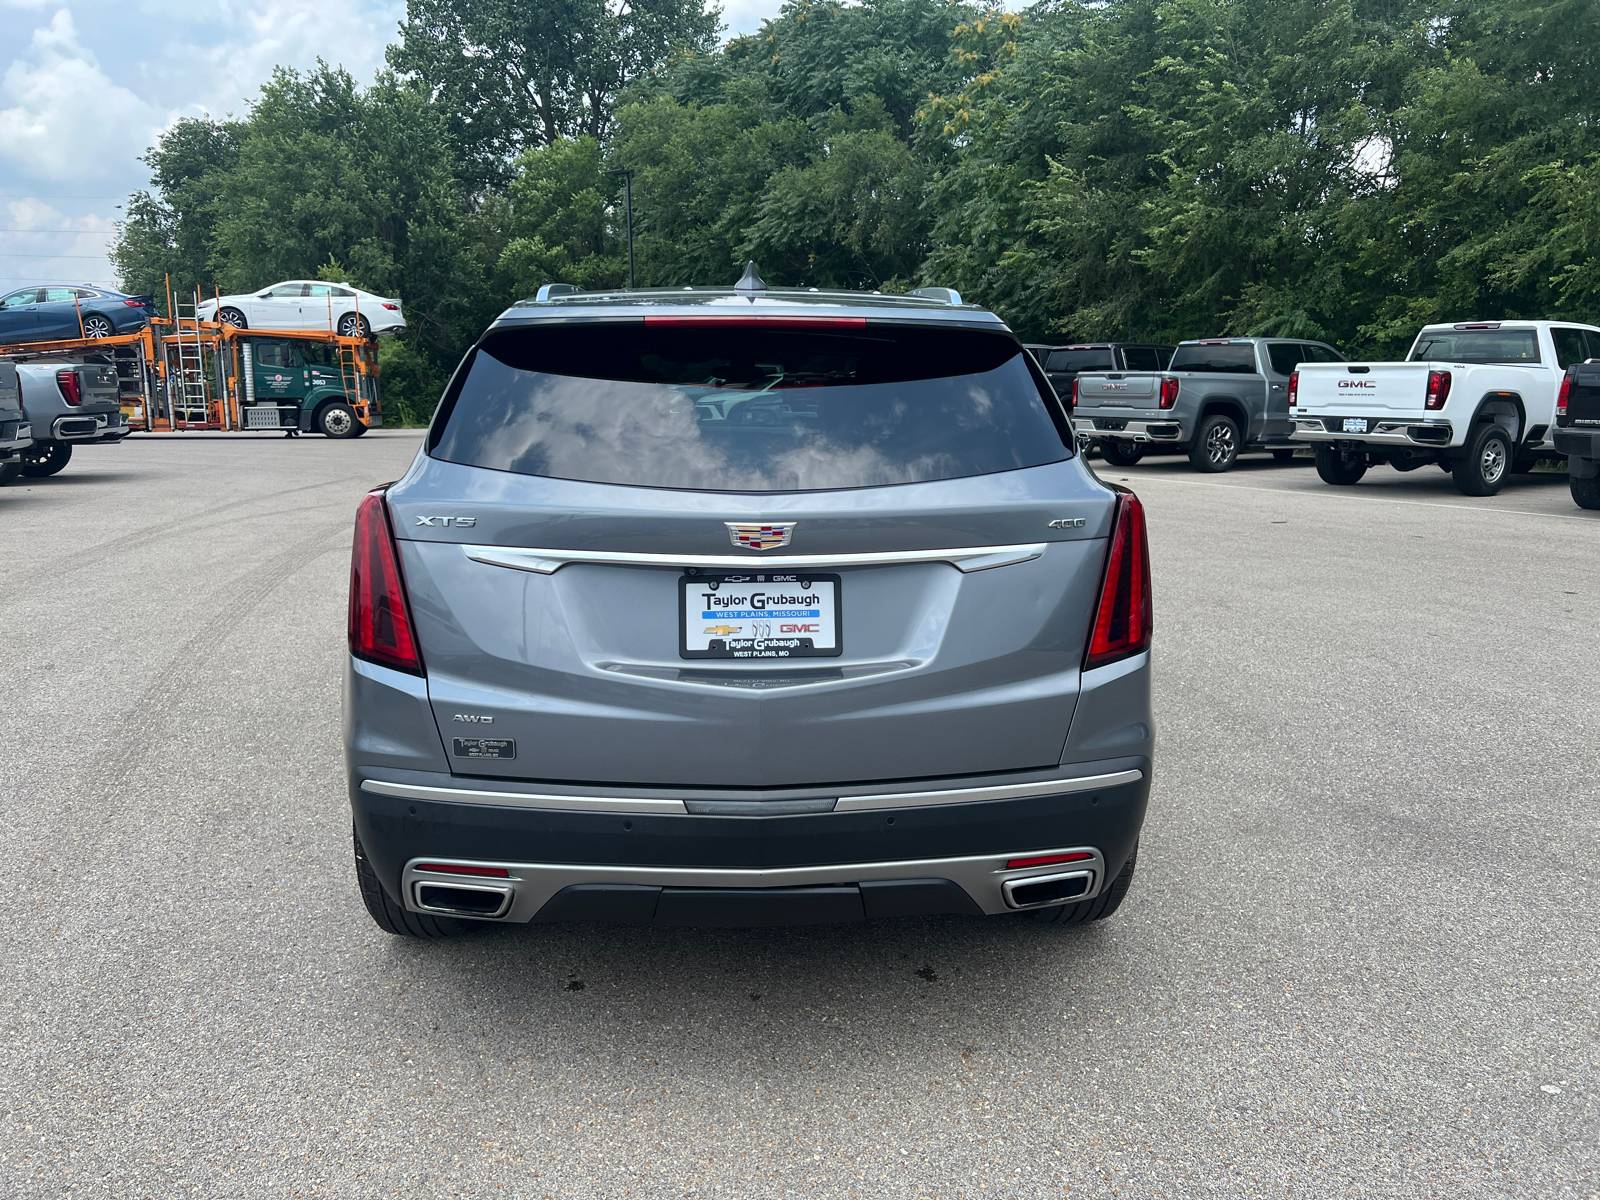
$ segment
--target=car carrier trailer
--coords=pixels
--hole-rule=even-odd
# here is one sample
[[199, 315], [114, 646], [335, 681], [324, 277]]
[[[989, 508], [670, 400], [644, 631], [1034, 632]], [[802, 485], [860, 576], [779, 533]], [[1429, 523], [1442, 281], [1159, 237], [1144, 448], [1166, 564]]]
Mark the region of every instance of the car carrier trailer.
[[131, 431], [226, 431], [283, 430], [289, 433], [318, 432], [335, 438], [356, 437], [382, 424], [376, 346], [370, 340], [321, 331], [250, 330], [181, 316], [155, 319], [137, 333], [103, 338], [82, 338], [0, 346], [0, 358], [22, 361], [47, 357], [65, 362], [94, 356], [117, 367], [121, 409]]

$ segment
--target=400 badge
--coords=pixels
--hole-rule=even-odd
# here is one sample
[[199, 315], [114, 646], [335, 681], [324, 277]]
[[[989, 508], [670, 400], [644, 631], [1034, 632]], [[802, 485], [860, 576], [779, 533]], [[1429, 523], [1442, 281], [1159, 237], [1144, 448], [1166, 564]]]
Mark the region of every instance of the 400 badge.
[[842, 652], [840, 577], [834, 574], [811, 574], [767, 571], [742, 574], [694, 574], [680, 577], [680, 653], [683, 658], [757, 660], [839, 656]]

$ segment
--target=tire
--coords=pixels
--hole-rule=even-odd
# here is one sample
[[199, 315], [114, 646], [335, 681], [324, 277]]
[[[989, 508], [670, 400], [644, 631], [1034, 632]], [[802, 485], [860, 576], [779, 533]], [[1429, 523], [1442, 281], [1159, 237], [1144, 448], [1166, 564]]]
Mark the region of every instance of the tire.
[[1144, 449], [1135, 443], [1130, 444], [1116, 439], [1103, 439], [1100, 444], [1101, 453], [1104, 460], [1111, 465], [1122, 467], [1130, 467], [1137, 464], [1143, 458]]
[[1135, 871], [1138, 849], [1137, 843], [1117, 877], [1095, 899], [1030, 912], [1029, 916], [1041, 922], [1061, 926], [1079, 925], [1106, 919], [1116, 912], [1128, 892]]
[[217, 314], [217, 320], [221, 323], [235, 326], [240, 329], [248, 329], [248, 323], [242, 311], [230, 306], [220, 309]]
[[1500, 491], [1511, 473], [1513, 453], [1510, 438], [1500, 426], [1489, 422], [1476, 427], [1468, 438], [1461, 458], [1453, 464], [1452, 473], [1457, 488], [1463, 495], [1477, 497], [1492, 496]]
[[371, 326], [365, 317], [353, 312], [347, 312], [340, 317], [337, 324], [337, 332], [339, 336], [371, 339]]
[[1350, 461], [1336, 448], [1320, 444], [1316, 449], [1316, 467], [1319, 477], [1326, 483], [1338, 486], [1348, 486], [1356, 483], [1366, 474], [1367, 466], [1364, 456], [1358, 461]]
[[358, 437], [364, 436], [368, 432], [370, 427], [358, 420], [355, 429], [353, 436]]
[[442, 939], [457, 936], [471, 931], [475, 923], [447, 917], [439, 917], [408, 911], [393, 900], [382, 886], [353, 829], [352, 833], [357, 881], [363, 903], [375, 923], [386, 932], [394, 935], [430, 939]]
[[1600, 477], [1584, 479], [1569, 476], [1569, 487], [1573, 501], [1580, 508], [1593, 510], [1600, 509]]
[[82, 330], [85, 337], [91, 339], [99, 339], [114, 336], [116, 331], [110, 319], [98, 313], [90, 313], [82, 316]]
[[1293, 459], [1296, 452], [1292, 449], [1273, 449], [1271, 453], [1273, 460], [1278, 463], [1290, 463]]
[[0, 464], [0, 488], [8, 485], [22, 475], [23, 465], [19, 460]]
[[319, 432], [330, 438], [346, 439], [358, 436], [357, 430], [361, 428], [361, 424], [350, 406], [342, 402], [333, 402], [325, 406], [317, 413], [316, 424]]
[[1207, 473], [1227, 472], [1235, 463], [1242, 441], [1238, 425], [1232, 418], [1222, 414], [1213, 414], [1202, 421], [1188, 449], [1189, 462], [1197, 470]]
[[69, 444], [60, 442], [37, 442], [21, 452], [21, 474], [31, 478], [42, 478], [54, 475], [63, 469], [71, 459], [73, 447]]

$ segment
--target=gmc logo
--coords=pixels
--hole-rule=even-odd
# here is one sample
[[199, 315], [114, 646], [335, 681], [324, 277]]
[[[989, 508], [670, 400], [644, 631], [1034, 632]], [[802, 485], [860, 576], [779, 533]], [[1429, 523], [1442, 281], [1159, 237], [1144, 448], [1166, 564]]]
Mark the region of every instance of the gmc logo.
[[1368, 380], [1341, 380], [1337, 382], [1339, 388], [1363, 388], [1370, 389], [1375, 387], [1375, 382]]
[[815, 633], [821, 632], [819, 625], [812, 623], [807, 624], [780, 624], [780, 633], [788, 634]]

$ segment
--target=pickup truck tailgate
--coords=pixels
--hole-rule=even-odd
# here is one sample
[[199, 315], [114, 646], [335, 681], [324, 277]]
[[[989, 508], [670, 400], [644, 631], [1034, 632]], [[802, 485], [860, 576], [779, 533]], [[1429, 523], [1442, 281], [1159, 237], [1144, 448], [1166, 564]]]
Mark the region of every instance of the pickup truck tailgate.
[[1126, 408], [1156, 408], [1161, 375], [1148, 373], [1091, 373], [1078, 375], [1077, 409]]
[[1363, 364], [1328, 363], [1324, 364], [1302, 363], [1297, 367], [1298, 391], [1294, 416], [1340, 415], [1385, 417], [1398, 415], [1417, 417], [1424, 416], [1429, 370], [1439, 368], [1425, 362], [1391, 362]]

